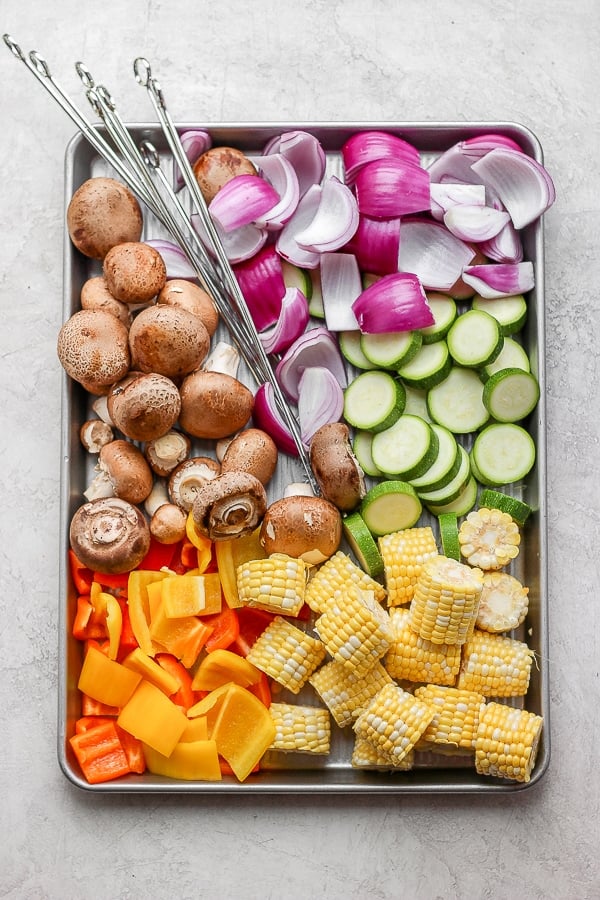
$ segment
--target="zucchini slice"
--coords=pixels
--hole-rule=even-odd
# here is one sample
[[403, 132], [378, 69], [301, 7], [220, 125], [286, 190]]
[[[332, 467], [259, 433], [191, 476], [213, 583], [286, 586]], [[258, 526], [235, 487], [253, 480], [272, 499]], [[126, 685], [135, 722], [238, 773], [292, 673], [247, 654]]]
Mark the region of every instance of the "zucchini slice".
[[407, 332], [368, 334], [362, 334], [360, 342], [361, 349], [364, 355], [373, 365], [386, 369], [397, 369], [411, 360], [421, 347], [423, 339], [420, 331], [409, 331]]
[[437, 434], [429, 424], [418, 416], [404, 414], [390, 427], [374, 435], [371, 447], [373, 463], [385, 475], [397, 477], [404, 481], [408, 481], [425, 473], [437, 459], [439, 442]]
[[434, 318], [434, 324], [425, 328], [421, 329], [424, 345], [444, 339], [457, 316], [457, 308], [455, 300], [449, 296], [440, 293], [430, 292], [426, 294], [428, 303]]
[[523, 427], [513, 423], [494, 423], [485, 427], [476, 438], [473, 445], [472, 454], [477, 470], [481, 477], [482, 483], [493, 487], [516, 482], [524, 478], [532, 469], [536, 458], [536, 448], [532, 437]]
[[352, 446], [354, 454], [360, 466], [365, 474], [372, 477], [382, 477], [382, 474], [373, 461], [372, 454], [372, 445], [373, 433], [366, 431], [357, 430], [355, 433]]
[[361, 347], [361, 332], [357, 330], [355, 331], [343, 331], [338, 334], [338, 343], [341, 353], [348, 362], [356, 368], [362, 370], [371, 370], [378, 367], [368, 360], [364, 354]]
[[447, 512], [439, 515], [438, 520], [441, 546], [443, 555], [449, 558], [460, 562], [461, 559], [457, 513]]
[[375, 485], [364, 497], [361, 506], [361, 515], [366, 525], [373, 535], [380, 536], [413, 527], [420, 517], [422, 510], [422, 505], [414, 489], [407, 482], [390, 480]]
[[437, 516], [444, 513], [451, 512], [455, 513], [459, 517], [464, 516], [474, 508], [477, 498], [477, 491], [478, 489], [476, 479], [471, 475], [465, 487], [456, 499], [441, 505], [429, 503], [425, 504], [430, 513]]
[[532, 512], [532, 507], [524, 501], [510, 496], [504, 493], [486, 487], [481, 493], [479, 500], [479, 506], [493, 509], [497, 509], [508, 514], [518, 525], [523, 526]]
[[387, 429], [399, 419], [405, 407], [405, 392], [402, 384], [388, 373], [378, 370], [362, 372], [345, 390], [344, 399], [344, 417], [348, 423], [358, 429], [377, 432]]
[[417, 491], [419, 498], [427, 505], [431, 504], [438, 505], [447, 504], [459, 497], [466, 485], [471, 475], [471, 468], [469, 455], [465, 449], [460, 445], [458, 445], [461, 458], [460, 466], [457, 474], [454, 479], [442, 488], [434, 491]]
[[438, 451], [436, 459], [425, 473], [419, 477], [411, 478], [410, 482], [417, 491], [428, 491], [437, 490], [446, 486], [458, 473], [462, 459], [456, 439], [448, 429], [433, 423], [431, 427], [438, 437]]
[[434, 421], [456, 434], [465, 434], [476, 431], [487, 423], [489, 414], [483, 402], [483, 384], [474, 369], [454, 366], [446, 378], [439, 384], [430, 389], [427, 396], [429, 414]]
[[384, 571], [383, 560], [372, 534], [361, 515], [354, 511], [343, 519], [343, 528], [346, 539], [359, 564], [373, 579], [382, 575]]
[[447, 336], [447, 343], [450, 354], [458, 365], [474, 368], [481, 368], [493, 362], [502, 350], [504, 338], [497, 320], [486, 311], [475, 309], [471, 309], [458, 317], [450, 329]]
[[534, 375], [519, 368], [507, 368], [499, 371], [490, 376], [484, 385], [483, 394], [483, 401], [491, 417], [498, 422], [518, 422], [523, 420], [531, 413], [538, 403], [540, 392], [539, 385]]
[[476, 294], [472, 301], [472, 309], [485, 311], [498, 320], [503, 336], [515, 334], [523, 328], [527, 317], [527, 304], [523, 295], [514, 295], [509, 297], [490, 299], [486, 299]]
[[439, 340], [432, 344], [423, 345], [411, 361], [399, 368], [398, 373], [401, 379], [407, 384], [416, 388], [428, 390], [444, 380], [452, 368], [452, 361], [445, 340]]
[[496, 372], [508, 368], [516, 368], [528, 372], [530, 371], [530, 361], [526, 351], [523, 346], [511, 337], [505, 337], [503, 346], [501, 351], [497, 358], [490, 364], [481, 369], [480, 376], [484, 383], [488, 378]]

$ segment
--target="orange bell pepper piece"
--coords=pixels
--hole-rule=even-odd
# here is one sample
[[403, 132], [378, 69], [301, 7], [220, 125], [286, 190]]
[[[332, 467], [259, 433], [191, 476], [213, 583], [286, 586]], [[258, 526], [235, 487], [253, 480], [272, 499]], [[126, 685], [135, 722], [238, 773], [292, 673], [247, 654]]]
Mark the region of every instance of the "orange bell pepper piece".
[[159, 753], [154, 749], [145, 744], [144, 749], [148, 770], [152, 773], [182, 780], [207, 781], [221, 781], [221, 771], [215, 741], [207, 739], [187, 742], [182, 741], [178, 743], [168, 757]]
[[78, 594], [85, 595], [89, 594], [91, 585], [93, 578], [93, 572], [80, 561], [75, 554], [72, 549], [68, 549], [68, 555], [69, 569], [74, 586]]
[[134, 635], [143, 652], [150, 656], [154, 655], [155, 650], [149, 630], [150, 620], [149, 600], [147, 589], [149, 585], [167, 577], [165, 572], [137, 569], [129, 573], [128, 586], [128, 597], [127, 601], [131, 626]]
[[185, 713], [168, 698], [160, 689], [146, 681], [142, 680], [122, 709], [117, 720], [117, 724], [135, 737], [165, 756], [170, 756], [186, 727], [187, 721]]
[[227, 692], [220, 706], [212, 732], [212, 737], [216, 742], [218, 753], [228, 762], [239, 781], [243, 782], [248, 776], [274, 741], [276, 734], [275, 724], [269, 712], [261, 702], [246, 689], [236, 684], [230, 684]]
[[78, 683], [78, 687], [81, 692], [108, 706], [121, 707], [128, 701], [141, 680], [141, 676], [115, 661], [110, 659], [99, 650], [91, 646], [85, 655]]
[[115, 721], [105, 721], [93, 727], [74, 735], [69, 739], [69, 743], [78, 761], [86, 780], [91, 784], [101, 783], [115, 779], [127, 774], [131, 771], [126, 753], [118, 735]]
[[148, 681], [156, 686], [168, 696], [170, 696], [176, 692], [179, 686], [178, 680], [171, 674], [163, 668], [151, 657], [147, 655], [138, 647], [125, 657], [122, 662], [124, 666], [139, 674]]
[[82, 595], [77, 598], [77, 606], [72, 628], [72, 636], [78, 640], [99, 639], [103, 639], [107, 637], [107, 630], [106, 617], [103, 611], [96, 609], [92, 604], [89, 595]]
[[177, 618], [192, 615], [213, 615], [219, 613], [222, 607], [222, 598], [220, 580], [218, 574], [193, 574], [189, 573], [185, 575], [178, 575], [165, 578], [161, 583], [161, 594], [164, 607], [164, 614], [169, 618]]
[[228, 682], [234, 682], [242, 687], [246, 687], [257, 682], [261, 674], [259, 669], [237, 654], [225, 649], [217, 649], [209, 654], [203, 659], [194, 676], [192, 686], [194, 690], [201, 690], [210, 691], [219, 686]]
[[167, 672], [174, 677], [178, 684], [178, 689], [169, 697], [175, 704], [187, 710], [197, 701], [192, 688], [192, 676], [182, 663], [172, 654], [160, 653], [155, 656], [156, 662]]
[[111, 659], [116, 659], [120, 643], [123, 620], [121, 607], [118, 600], [111, 594], [103, 592], [99, 583], [92, 582], [89, 596], [78, 598], [76, 614], [72, 630], [73, 636], [80, 640], [109, 638], [109, 655]]
[[81, 709], [82, 717], [96, 718], [109, 717], [115, 718], [120, 711], [120, 707], [111, 706], [100, 702], [90, 697], [86, 694], [81, 694]]

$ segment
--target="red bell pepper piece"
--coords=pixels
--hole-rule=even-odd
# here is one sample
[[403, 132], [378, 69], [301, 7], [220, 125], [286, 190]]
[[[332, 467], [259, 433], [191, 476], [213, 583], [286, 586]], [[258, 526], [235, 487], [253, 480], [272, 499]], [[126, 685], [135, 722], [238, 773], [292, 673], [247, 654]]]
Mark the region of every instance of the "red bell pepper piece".
[[181, 563], [187, 571], [198, 568], [198, 549], [193, 543], [187, 540], [184, 540], [181, 545], [180, 558]]
[[146, 762], [143, 750], [142, 742], [131, 734], [116, 724], [116, 730], [128, 762], [130, 772], [138, 774], [143, 774], [146, 770]]
[[208, 625], [212, 627], [213, 631], [205, 643], [205, 649], [209, 653], [217, 649], [227, 649], [238, 638], [240, 626], [237, 611], [228, 607], [224, 607], [220, 613], [210, 616], [203, 617], [203, 621]]
[[116, 707], [110, 706], [94, 699], [81, 692], [81, 709], [82, 717], [114, 717], [118, 716], [120, 709]]
[[241, 607], [236, 610], [239, 623], [239, 632], [238, 636], [229, 648], [245, 658], [256, 640], [273, 620], [275, 615], [265, 610], [254, 609], [249, 607]]
[[94, 571], [93, 574], [93, 581], [98, 583], [103, 587], [107, 588], [122, 589], [126, 588], [128, 583], [129, 573], [109, 574], [111, 573], [102, 573]]
[[258, 681], [251, 685], [249, 685], [247, 689], [252, 693], [269, 709], [272, 700], [269, 679], [265, 673], [261, 671], [261, 676]]
[[121, 608], [122, 616], [122, 624], [120, 642], [117, 657], [117, 661], [121, 662], [127, 655], [139, 645], [132, 630], [128, 606], [126, 598], [116, 597]]
[[174, 655], [166, 653], [160, 653], [155, 655], [155, 660], [164, 670], [168, 672], [176, 678], [180, 686], [176, 692], [169, 697], [177, 705], [182, 707], [187, 710], [197, 701], [196, 693], [192, 690], [192, 676], [185, 667]]
[[108, 721], [100, 724], [83, 732], [77, 733], [70, 738], [69, 742], [78, 761], [86, 780], [91, 784], [101, 783], [115, 779], [127, 774], [131, 771], [126, 754], [118, 734], [115, 721]]
[[159, 571], [164, 567], [171, 568], [179, 548], [179, 543], [169, 545], [158, 542], [153, 536], [150, 542], [150, 546], [148, 552], [137, 568], [144, 570]]
[[89, 595], [87, 596], [79, 596], [77, 600], [77, 608], [72, 629], [72, 634], [77, 640], [102, 639], [106, 638], [108, 634], [105, 613], [97, 610], [92, 604]]
[[104, 716], [100, 716], [86, 715], [88, 716], [83, 716], [78, 719], [75, 724], [75, 733], [77, 734], [84, 733], [97, 726], [100, 724], [104, 724], [115, 721], [114, 717]]
[[93, 572], [82, 563], [78, 559], [73, 551], [69, 548], [68, 555], [69, 567], [73, 583], [78, 594], [82, 595], [86, 595], [90, 593], [90, 589], [93, 578]]

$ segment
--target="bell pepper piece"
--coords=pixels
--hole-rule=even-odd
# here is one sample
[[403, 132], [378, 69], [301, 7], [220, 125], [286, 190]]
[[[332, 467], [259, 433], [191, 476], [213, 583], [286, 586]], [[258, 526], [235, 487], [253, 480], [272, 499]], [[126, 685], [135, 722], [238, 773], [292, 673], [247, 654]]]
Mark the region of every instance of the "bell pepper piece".
[[228, 682], [234, 682], [242, 687], [246, 687], [257, 682], [261, 676], [261, 671], [242, 657], [237, 654], [225, 649], [217, 649], [204, 657], [194, 676], [192, 683], [192, 689], [210, 691], [217, 687]]
[[146, 771], [146, 762], [142, 742], [138, 739], [122, 728], [116, 722], [116, 730], [126, 755], [131, 773], [142, 774]]
[[138, 647], [125, 657], [122, 662], [124, 666], [139, 674], [148, 681], [153, 684], [169, 697], [175, 693], [179, 686], [178, 680], [171, 674], [162, 667], [151, 657], [146, 654]]
[[107, 593], [102, 594], [106, 610], [106, 619], [109, 642], [109, 658], [116, 661], [120, 644], [122, 628], [122, 614], [121, 607], [116, 597]]
[[160, 543], [153, 537], [151, 537], [150, 546], [148, 552], [137, 568], [140, 570], [158, 571], [164, 568], [170, 568], [172, 562], [179, 548], [178, 543], [168, 545]]
[[121, 609], [122, 620], [121, 635], [119, 644], [119, 648], [117, 656], [117, 661], [122, 662], [123, 658], [139, 646], [132, 629], [130, 620], [128, 603], [126, 598], [117, 597], [118, 602]]
[[154, 774], [182, 780], [199, 781], [221, 781], [221, 773], [215, 741], [209, 739], [178, 743], [169, 756], [162, 755], [153, 748], [145, 745], [144, 750], [148, 770]]
[[[235, 774], [232, 768], [226, 760], [220, 756], [219, 759], [219, 763], [222, 775], [233, 776]], [[250, 774], [254, 774], [260, 771], [260, 762], [258, 762], [252, 770]]]
[[88, 715], [79, 717], [75, 723], [75, 733], [77, 734], [84, 733], [101, 724], [104, 724], [115, 721], [115, 717], [107, 716], [101, 716]]
[[245, 688], [235, 684], [230, 684], [219, 710], [212, 732], [212, 737], [216, 743], [218, 752], [229, 764], [238, 780], [243, 783], [275, 739], [276, 731], [274, 722], [269, 712], [261, 702]]
[[95, 784], [113, 780], [129, 773], [130, 769], [128, 759], [118, 734], [114, 721], [100, 723], [95, 727], [73, 735], [69, 740], [70, 745], [78, 761], [84, 776], [90, 784]]
[[107, 717], [111, 717], [116, 718], [120, 711], [119, 707], [110, 706], [94, 699], [85, 694], [81, 694], [81, 711], [82, 717], [98, 718]]
[[198, 568], [198, 551], [196, 546], [191, 542], [187, 540], [184, 540], [181, 547], [180, 558], [181, 563], [185, 568], [187, 570]]
[[82, 595], [77, 598], [77, 606], [72, 628], [73, 637], [78, 640], [99, 639], [103, 639], [107, 637], [107, 630], [106, 617], [104, 612], [97, 610], [92, 604], [89, 595], [85, 596]]
[[178, 742], [187, 724], [186, 714], [170, 700], [160, 689], [146, 681], [142, 680], [122, 709], [116, 723], [126, 731], [164, 755], [169, 756]]
[[171, 695], [170, 699], [177, 705], [187, 710], [197, 701], [192, 686], [192, 676], [185, 667], [173, 654], [160, 653], [155, 656], [156, 662], [167, 672], [176, 679], [178, 686], [177, 690]]
[[198, 740], [208, 740], [208, 723], [206, 717], [197, 717], [193, 719], [188, 719], [188, 723], [180, 739], [180, 743], [186, 742], [190, 742]]
[[269, 708], [271, 704], [272, 698], [269, 677], [263, 672], [261, 672], [261, 676], [256, 683], [249, 685], [247, 689], [257, 697], [263, 704], [267, 708]]
[[148, 593], [148, 585], [166, 578], [166, 573], [155, 571], [137, 569], [129, 573], [128, 586], [128, 607], [131, 626], [136, 639], [143, 652], [150, 656], [154, 655], [155, 649], [149, 632], [150, 616]]
[[219, 713], [222, 704], [228, 692], [231, 683], [227, 683], [216, 688], [187, 710], [187, 716], [191, 719], [198, 717], [205, 717], [208, 729], [208, 735], [211, 736], [212, 729]]
[[212, 634], [212, 627], [196, 616], [188, 616], [177, 618], [168, 618], [165, 613], [165, 607], [162, 599], [157, 609], [153, 610], [149, 630], [152, 641], [160, 645], [161, 649], [171, 653], [179, 659], [186, 668], [191, 668], [194, 664], [207, 639]]
[[239, 636], [239, 622], [237, 610], [225, 606], [220, 613], [214, 616], [205, 617], [203, 621], [212, 628], [212, 633], [206, 642], [205, 648], [208, 653], [212, 652], [218, 649], [226, 649], [230, 647]]
[[80, 691], [103, 704], [113, 707], [122, 707], [127, 703], [141, 680], [141, 676], [115, 661], [110, 659], [99, 650], [91, 646], [85, 655], [78, 683], [78, 687]]
[[68, 556], [69, 568], [74, 587], [78, 594], [86, 595], [90, 593], [90, 588], [93, 578], [93, 572], [80, 561], [75, 554], [72, 549], [69, 549]]
[[124, 573], [116, 574], [102, 573], [94, 571], [93, 578], [94, 583], [97, 583], [103, 587], [107, 587], [113, 589], [125, 588], [127, 586], [129, 573], [128, 572]]
[[253, 533], [234, 539], [215, 542], [214, 548], [224, 596], [228, 606], [235, 609], [241, 606], [237, 588], [236, 570], [239, 565], [253, 559], [265, 558], [267, 554], [259, 541], [260, 529], [256, 529]]
[[193, 518], [191, 509], [186, 520], [186, 532], [188, 541], [197, 549], [197, 566], [201, 573], [205, 572], [212, 560], [213, 548], [213, 542], [208, 538], [197, 531]]
[[242, 607], [236, 611], [239, 622], [239, 635], [229, 648], [233, 651], [245, 657], [257, 639], [271, 622], [275, 619], [275, 614], [264, 610], [256, 609], [249, 607]]
[[220, 580], [218, 574], [188, 574], [177, 576], [168, 577], [161, 582], [161, 591], [165, 614], [167, 618], [176, 618], [194, 615], [213, 615], [221, 612], [222, 598]]

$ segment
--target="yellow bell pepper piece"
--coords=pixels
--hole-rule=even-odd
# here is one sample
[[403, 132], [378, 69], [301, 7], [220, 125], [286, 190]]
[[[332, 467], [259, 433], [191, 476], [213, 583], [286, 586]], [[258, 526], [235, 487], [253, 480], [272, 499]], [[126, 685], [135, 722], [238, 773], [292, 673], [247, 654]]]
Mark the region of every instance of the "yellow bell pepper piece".
[[208, 740], [208, 722], [206, 716], [200, 716], [193, 719], [189, 719], [185, 729], [180, 738], [180, 743], [187, 742], [192, 742], [202, 740]]
[[220, 580], [217, 573], [209, 574], [190, 574], [168, 577], [161, 582], [161, 590], [164, 613], [167, 618], [180, 618], [193, 615], [212, 615], [221, 612], [222, 600]]
[[117, 600], [112, 594], [102, 591], [100, 584], [96, 582], [92, 582], [90, 589], [90, 603], [97, 612], [105, 616], [107, 629], [109, 640], [109, 648], [108, 655], [111, 660], [116, 660], [118, 652], [122, 629], [122, 613], [121, 608]]
[[192, 683], [192, 690], [210, 691], [228, 682], [233, 682], [243, 687], [256, 683], [261, 678], [261, 672], [258, 668], [236, 653], [225, 649], [218, 649], [205, 656], [195, 674]]
[[165, 756], [169, 756], [177, 744], [187, 725], [187, 718], [184, 712], [169, 699], [159, 688], [147, 681], [142, 680], [119, 714], [117, 724], [135, 737]]
[[110, 659], [99, 650], [92, 646], [88, 650], [84, 659], [78, 682], [78, 690], [97, 701], [113, 707], [121, 708], [127, 703], [141, 681], [141, 675]]
[[212, 737], [216, 742], [218, 753], [228, 762], [239, 781], [243, 783], [275, 739], [276, 729], [274, 722], [267, 708], [248, 690], [236, 684], [230, 684], [219, 710], [212, 732]]
[[138, 673], [148, 681], [156, 686], [168, 696], [170, 696], [176, 692], [180, 686], [175, 676], [162, 667], [151, 657], [146, 654], [138, 647], [133, 650], [123, 659], [122, 664], [133, 671]]
[[234, 539], [215, 542], [215, 551], [218, 570], [225, 599], [230, 608], [238, 608], [242, 606], [238, 594], [236, 572], [239, 565], [254, 559], [266, 558], [267, 554], [261, 544], [259, 539], [260, 528], [247, 535]]
[[211, 736], [213, 727], [219, 714], [220, 708], [228, 692], [231, 682], [229, 682], [214, 689], [201, 700], [187, 710], [187, 714], [188, 718], [193, 719], [200, 717], [205, 718], [207, 725], [208, 735]]
[[148, 771], [154, 774], [182, 780], [205, 781], [218, 781], [222, 779], [216, 745], [214, 740], [198, 740], [190, 742], [181, 742], [177, 744], [169, 756], [162, 755], [149, 745], [143, 744], [144, 754]]
[[211, 560], [213, 543], [210, 539], [200, 534], [196, 529], [191, 509], [186, 520], [186, 534], [188, 539], [196, 548], [198, 552], [198, 569], [200, 573], [204, 573]]
[[164, 604], [161, 603], [150, 624], [150, 633], [151, 639], [180, 660], [186, 668], [192, 668], [204, 644], [211, 633], [212, 629], [197, 616], [188, 616], [177, 618], [168, 618], [165, 613]]
[[156, 651], [153, 645], [149, 630], [150, 614], [148, 591], [148, 586], [155, 582], [160, 581], [166, 577], [166, 573], [148, 570], [134, 570], [129, 574], [128, 583], [128, 609], [133, 633], [141, 649], [149, 656], [153, 656]]

